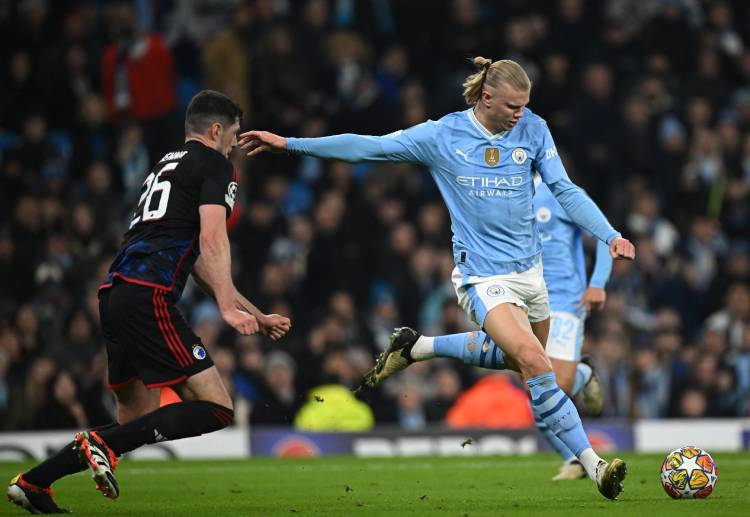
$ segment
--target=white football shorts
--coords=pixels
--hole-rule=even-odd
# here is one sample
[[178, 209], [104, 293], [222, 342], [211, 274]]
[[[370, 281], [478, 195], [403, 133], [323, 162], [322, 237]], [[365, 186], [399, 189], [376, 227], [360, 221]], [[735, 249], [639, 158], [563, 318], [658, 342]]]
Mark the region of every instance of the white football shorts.
[[477, 324], [482, 327], [487, 314], [495, 307], [503, 303], [513, 303], [526, 311], [530, 322], [534, 323], [547, 319], [550, 315], [547, 289], [543, 276], [543, 269], [541, 259], [536, 265], [525, 271], [519, 273], [515, 272], [487, 277], [469, 276], [465, 277], [456, 266], [452, 272], [452, 281], [460, 306], [472, 319]]

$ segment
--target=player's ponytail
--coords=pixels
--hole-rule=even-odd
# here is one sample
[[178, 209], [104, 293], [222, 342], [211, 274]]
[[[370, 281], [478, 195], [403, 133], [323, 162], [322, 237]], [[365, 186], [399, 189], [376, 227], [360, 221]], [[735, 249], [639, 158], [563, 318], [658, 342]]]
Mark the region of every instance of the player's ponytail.
[[475, 106], [480, 99], [483, 88], [485, 84], [492, 87], [496, 87], [505, 82], [515, 89], [521, 91], [527, 91], [531, 89], [531, 81], [523, 68], [517, 62], [510, 60], [499, 60], [494, 62], [490, 59], [479, 56], [472, 59], [472, 63], [479, 70], [468, 77], [462, 85], [464, 87], [463, 96], [468, 106]]
[[481, 95], [482, 88], [486, 79], [487, 74], [492, 65], [492, 60], [479, 56], [472, 59], [473, 65], [479, 70], [468, 77], [463, 84], [464, 89], [463, 94], [467, 105], [473, 106], [478, 102]]

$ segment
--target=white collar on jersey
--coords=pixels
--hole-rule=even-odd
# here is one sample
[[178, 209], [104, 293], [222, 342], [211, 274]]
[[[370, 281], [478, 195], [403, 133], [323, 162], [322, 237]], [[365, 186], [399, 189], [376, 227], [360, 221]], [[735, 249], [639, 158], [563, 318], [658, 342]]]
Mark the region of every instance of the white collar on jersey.
[[493, 134], [484, 126], [481, 123], [476, 117], [474, 113], [474, 108], [467, 109], [469, 119], [474, 126], [481, 132], [484, 137], [493, 142], [496, 139], [502, 138], [507, 135], [508, 131], [504, 131], [494, 134]]

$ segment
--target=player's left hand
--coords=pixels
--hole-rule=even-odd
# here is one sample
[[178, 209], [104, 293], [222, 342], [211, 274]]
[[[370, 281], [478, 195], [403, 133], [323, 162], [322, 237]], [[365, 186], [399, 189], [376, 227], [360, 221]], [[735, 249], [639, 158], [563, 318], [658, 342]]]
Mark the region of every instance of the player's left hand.
[[603, 309], [606, 301], [606, 292], [603, 288], [588, 287], [580, 301], [579, 305], [585, 305], [587, 313], [588, 315], [594, 310], [599, 310]]
[[635, 247], [630, 241], [622, 237], [615, 237], [610, 244], [610, 254], [612, 258], [616, 260], [620, 259], [631, 260], [635, 259]]
[[258, 320], [261, 332], [270, 338], [275, 341], [283, 337], [291, 329], [291, 322], [289, 318], [276, 314], [262, 315]]

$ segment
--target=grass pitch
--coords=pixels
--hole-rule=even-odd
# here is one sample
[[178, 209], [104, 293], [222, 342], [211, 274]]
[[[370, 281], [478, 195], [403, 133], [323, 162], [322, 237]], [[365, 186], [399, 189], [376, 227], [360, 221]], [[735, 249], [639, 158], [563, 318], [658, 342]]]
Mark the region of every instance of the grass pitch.
[[[185, 515], [192, 517], [295, 515], [306, 516], [425, 516], [429, 515], [472, 516], [581, 516], [586, 515], [659, 516], [683, 515], [737, 516], [750, 514], [750, 454], [714, 454], [720, 472], [715, 492], [706, 500], [673, 501], [664, 493], [659, 482], [660, 455], [624, 454], [629, 470], [623, 494], [614, 502], [604, 499], [589, 480], [554, 482], [550, 480], [559, 466], [558, 458], [550, 454], [510, 457], [492, 457], [363, 459], [344, 457], [332, 457], [304, 460], [258, 459], [231, 461], [123, 461], [117, 471], [122, 494], [117, 501], [108, 500], [95, 490], [93, 482], [85, 472], [55, 483], [58, 503], [80, 515], [166, 516]], [[0, 463], [0, 474], [9, 479], [29, 464]], [[27, 513], [8, 503], [2, 503], [0, 509], [2, 515], [22, 515]]]

